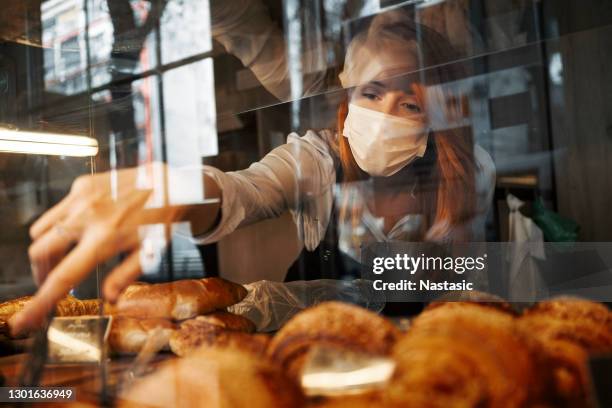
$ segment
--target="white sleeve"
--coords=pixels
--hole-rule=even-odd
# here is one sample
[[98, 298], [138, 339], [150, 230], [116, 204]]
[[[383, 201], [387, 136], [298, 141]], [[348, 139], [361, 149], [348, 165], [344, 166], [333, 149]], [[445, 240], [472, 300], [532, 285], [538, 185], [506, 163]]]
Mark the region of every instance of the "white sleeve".
[[203, 170], [217, 182], [222, 192], [221, 218], [216, 228], [211, 232], [194, 238], [199, 245], [216, 242], [240, 226], [268, 218], [277, 217], [287, 210], [292, 212], [299, 234], [307, 249], [314, 250], [324, 236], [330, 217], [333, 200], [333, 188], [336, 178], [334, 161], [330, 153], [329, 136], [326, 131], [319, 134], [309, 130], [303, 137], [293, 133], [288, 136], [287, 143], [274, 149], [260, 161], [253, 164], [245, 170], [225, 173], [207, 165]]
[[[264, 4], [259, 0], [211, 0], [211, 21], [213, 37], [224, 46], [227, 52], [239, 58], [245, 67], [249, 68], [266, 89], [280, 100], [288, 100], [290, 96], [289, 68], [287, 62], [287, 50], [283, 31], [272, 21]], [[320, 44], [320, 48], [313, 50], [305, 50], [302, 54], [301, 68], [303, 73], [303, 84], [304, 94], [313, 94], [322, 87], [325, 79], [325, 59], [324, 44]]]

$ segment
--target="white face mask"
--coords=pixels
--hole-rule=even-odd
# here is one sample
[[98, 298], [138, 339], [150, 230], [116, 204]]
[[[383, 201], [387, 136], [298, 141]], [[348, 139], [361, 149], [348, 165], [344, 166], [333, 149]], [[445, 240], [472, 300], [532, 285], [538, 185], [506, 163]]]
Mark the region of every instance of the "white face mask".
[[360, 168], [372, 176], [391, 176], [399, 171], [418, 157], [422, 157], [426, 149], [428, 136], [425, 124], [421, 121], [397, 117], [373, 110], [361, 107], [351, 103], [347, 117], [344, 124], [343, 135], [348, 138], [349, 144], [354, 157]]

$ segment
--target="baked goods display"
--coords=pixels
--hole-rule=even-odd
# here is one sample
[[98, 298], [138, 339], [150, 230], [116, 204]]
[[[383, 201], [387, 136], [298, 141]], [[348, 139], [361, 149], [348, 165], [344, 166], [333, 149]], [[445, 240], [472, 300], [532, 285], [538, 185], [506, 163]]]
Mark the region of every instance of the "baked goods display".
[[[593, 350], [612, 352], [609, 323], [610, 311], [603, 305], [586, 301], [575, 303], [555, 299], [535, 306], [519, 315], [512, 309], [467, 301], [439, 303], [427, 308], [415, 318], [406, 332], [401, 332], [387, 319], [357, 306], [336, 302], [325, 302], [298, 313], [268, 342], [268, 336], [247, 333], [239, 318], [221, 313], [183, 321], [172, 333], [169, 347], [183, 358], [144, 379], [129, 392], [130, 402], [189, 406], [197, 401], [206, 406], [214, 392], [221, 406], [257, 406], [264, 401], [267, 406], [346, 407], [580, 407], [589, 406], [586, 358]], [[304, 400], [296, 386], [300, 381], [302, 371], [311, 351], [320, 346], [335, 348], [371, 355], [385, 356], [396, 364], [391, 378], [382, 388], [342, 396], [310, 397]], [[592, 325], [590, 335], [566, 334], [561, 328], [568, 327], [586, 329], [583, 325]], [[245, 359], [242, 369], [250, 375], [230, 375], [238, 366], [238, 359]], [[262, 383], [261, 367], [277, 380]], [[276, 392], [291, 390], [290, 396], [269, 396], [272, 389]], [[253, 393], [253, 401], [241, 400], [247, 391]], [[230, 376], [234, 380], [230, 386], [225, 383]], [[217, 382], [216, 388], [211, 388], [210, 382]], [[284, 400], [269, 400], [279, 397]]]
[[237, 349], [225, 349], [210, 348], [201, 350], [186, 357], [169, 361], [149, 376], [137, 382], [120, 400], [118, 407], [233, 407], [268, 408], [272, 407], [291, 408], [303, 406], [303, 398], [299, 388], [281, 369], [265, 359]]
[[[152, 337], [175, 355], [152, 373], [139, 379], [127, 389], [118, 402], [118, 406], [182, 406], [351, 407], [587, 407], [593, 405], [590, 399], [591, 381], [587, 365], [589, 356], [612, 352], [612, 312], [603, 304], [580, 299], [558, 298], [543, 301], [519, 313], [508, 303], [485, 294], [475, 294], [450, 302], [440, 301], [429, 304], [402, 332], [390, 320], [358, 306], [339, 302], [324, 302], [295, 314], [275, 335], [257, 333], [255, 324], [245, 317], [227, 312], [225, 308], [242, 299], [247, 292], [242, 286], [216, 278], [157, 284], [133, 284], [121, 295], [118, 303], [105, 308], [104, 312], [114, 315], [108, 344], [113, 354], [137, 354]], [[337, 358], [347, 353], [383, 361], [390, 366], [388, 381], [364, 381], [358, 384], [375, 383], [375, 387], [347, 389], [336, 396], [312, 393], [305, 381], [303, 390], [299, 387], [304, 371], [312, 368], [322, 350], [331, 350], [328, 355], [347, 366], [347, 358]], [[68, 296], [57, 305], [57, 315], [70, 316], [99, 313], [99, 301], [82, 301]], [[24, 307], [29, 297], [0, 304], [0, 318], [5, 320]], [[323, 375], [332, 370], [323, 364]]]
[[309, 308], [293, 317], [274, 337], [271, 341], [267, 352], [269, 358], [281, 366], [293, 379], [298, 377], [310, 349], [314, 345], [329, 346], [376, 355], [388, 355], [401, 332], [389, 321], [372, 312], [362, 308], [344, 303], [336, 302], [325, 302], [313, 307]]
[[129, 353], [139, 353], [150, 335], [161, 336], [158, 341], [165, 345], [164, 349], [169, 350], [180, 356], [188, 354], [192, 350], [203, 345], [241, 346], [263, 349], [262, 340], [247, 334], [255, 331], [255, 326], [249, 319], [228, 312], [223, 309], [236, 303], [246, 296], [246, 290], [242, 286], [220, 278], [204, 278], [153, 284], [138, 283], [128, 286], [120, 296], [116, 304], [105, 306], [105, 313], [115, 316], [109, 338], [109, 344], [112, 352], [120, 354]]
[[[249, 348], [262, 354], [267, 343], [267, 337], [253, 336], [247, 334], [255, 331], [255, 325], [248, 319], [223, 310], [246, 297], [246, 289], [240, 285], [220, 278], [203, 278], [153, 284], [139, 282], [129, 285], [120, 296], [116, 304], [105, 304], [101, 311], [101, 300], [82, 300], [69, 296], [57, 303], [55, 316], [76, 316], [105, 314], [113, 316], [108, 343], [112, 354], [136, 354], [141, 350], [150, 336], [158, 336], [156, 343], [165, 345], [162, 350], [170, 350], [169, 340], [174, 332], [179, 332], [173, 348], [180, 356], [203, 344], [209, 345], [238, 346]], [[9, 331], [6, 323], [12, 315], [23, 309], [31, 297], [28, 296], [0, 304], [0, 330]]]

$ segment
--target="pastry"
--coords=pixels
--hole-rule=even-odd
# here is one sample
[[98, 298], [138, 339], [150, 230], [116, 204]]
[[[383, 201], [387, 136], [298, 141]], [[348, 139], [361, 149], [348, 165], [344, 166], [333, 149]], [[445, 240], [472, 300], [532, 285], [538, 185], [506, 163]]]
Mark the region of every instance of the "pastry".
[[[100, 311], [101, 301], [97, 299], [81, 300], [69, 295], [67, 297], [60, 300], [56, 303], [55, 315], [61, 317], [89, 315], [97, 315]], [[8, 322], [13, 315], [22, 310], [33, 296], [25, 296], [19, 298], [7, 301], [0, 304], [0, 334], [10, 336]]]
[[164, 318], [176, 320], [182, 320], [191, 318], [197, 315], [223, 309], [240, 301], [246, 296], [246, 289], [242, 286], [220, 278], [206, 278], [202, 279], [194, 279], [155, 284], [138, 284], [128, 286], [120, 296], [115, 305], [108, 305], [106, 310], [109, 314], [140, 318]]
[[543, 368], [534, 357], [528, 339], [515, 329], [515, 319], [506, 312], [473, 304], [466, 303], [442, 305], [424, 312], [416, 318], [407, 334], [403, 335], [394, 348], [393, 355], [397, 365], [392, 378], [385, 392], [385, 404], [390, 406], [465, 407], [519, 407], [531, 405], [544, 399], [546, 380], [541, 381], [540, 373]]
[[210, 347], [229, 348], [236, 347], [258, 355], [263, 355], [270, 338], [265, 335], [251, 335], [255, 328], [253, 323], [244, 317], [226, 312], [214, 312], [214, 313], [187, 320], [181, 323], [179, 329], [172, 333], [169, 342], [170, 348], [176, 355], [184, 356], [202, 347]]
[[225, 311], [217, 311], [204, 315], [196, 316], [195, 318], [187, 320], [181, 323], [181, 327], [192, 325], [210, 325], [217, 326], [224, 329], [239, 331], [250, 333], [254, 332], [256, 328], [254, 323], [249, 319], [239, 315]]
[[227, 330], [212, 326], [204, 327], [191, 327], [187, 328], [182, 328], [173, 332], [169, 340], [169, 345], [172, 352], [179, 356], [185, 356], [201, 349], [210, 348], [215, 348], [219, 349], [232, 348], [238, 349], [259, 356], [263, 356], [271, 337], [263, 334], [251, 334], [243, 332]]
[[119, 354], [127, 354], [138, 353], [144, 345], [149, 335], [159, 328], [157, 335], [167, 337], [165, 341], [166, 345], [163, 349], [168, 349], [167, 342], [175, 328], [175, 324], [166, 319], [140, 319], [124, 317], [114, 317], [108, 339], [111, 352]]
[[563, 320], [582, 321], [589, 321], [596, 324], [606, 326], [609, 331], [612, 331], [612, 311], [606, 306], [600, 303], [578, 298], [566, 297], [560, 297], [540, 302], [524, 312], [525, 316], [541, 315], [558, 318]]
[[538, 354], [547, 360], [552, 378], [552, 404], [560, 406], [586, 406], [590, 405], [588, 400], [590, 381], [588, 374], [587, 361], [590, 354], [595, 353], [612, 353], [612, 315], [609, 309], [603, 304], [575, 298], [557, 298], [541, 302], [526, 311], [517, 321], [518, 328], [535, 340], [534, 344], [538, 347]]
[[352, 351], [367, 353], [375, 355], [385, 355], [389, 354], [399, 334], [399, 330], [389, 321], [368, 310], [349, 304], [338, 302], [325, 302], [297, 314], [273, 337], [267, 352], [268, 356], [283, 367], [293, 378], [298, 378], [309, 351], [313, 345], [331, 346]]

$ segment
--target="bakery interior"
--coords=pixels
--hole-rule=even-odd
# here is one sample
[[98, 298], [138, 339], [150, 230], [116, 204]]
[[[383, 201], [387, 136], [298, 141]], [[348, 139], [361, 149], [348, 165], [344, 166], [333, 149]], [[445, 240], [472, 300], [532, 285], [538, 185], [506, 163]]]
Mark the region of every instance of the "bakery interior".
[[[77, 397], [69, 402], [80, 406], [366, 407], [612, 407], [612, 278], [612, 217], [608, 216], [612, 196], [612, 1], [533, 0], [4, 0], [0, 1], [0, 371], [0, 387], [72, 387]], [[186, 222], [148, 225], [146, 234], [153, 249], [140, 277], [112, 303], [102, 300], [103, 279], [126, 257], [123, 253], [103, 262], [59, 301], [42, 327], [14, 337], [7, 321], [27, 304], [37, 289], [29, 256], [30, 229], [37, 219], [67, 196], [78, 176], [104, 174], [157, 162], [187, 169], [179, 174], [147, 174], [156, 198], [179, 204], [202, 199], [200, 166], [207, 165], [228, 173], [246, 168], [286, 142], [289, 133], [305, 134], [308, 129], [336, 129], [337, 107], [346, 95], [338, 80], [351, 38], [369, 27], [375, 17], [400, 9], [448, 40], [456, 53], [444, 64], [461, 67], [465, 75], [452, 84], [464, 91], [469, 108], [465, 114], [473, 140], [489, 154], [496, 172], [483, 220], [481, 241], [492, 243], [535, 242], [545, 248], [579, 248], [570, 255], [550, 255], [552, 268], [580, 268], [580, 276], [569, 278], [535, 302], [510, 301], [511, 282], [499, 293], [460, 293], [413, 307], [388, 303], [339, 272], [310, 282], [309, 263], [302, 259], [305, 242], [292, 210], [241, 227], [214, 243], [196, 243]], [[276, 57], [287, 59], [281, 94], [265, 85], [247, 60], [229, 49], [270, 33], [280, 33], [284, 46]], [[520, 237], [516, 224], [520, 218], [541, 233]], [[266, 18], [231, 20], [252, 9]], [[315, 91], [309, 91], [311, 75], [321, 79]], [[585, 280], [581, 290], [562, 291]], [[252, 58], [275, 52], [265, 48]]]

